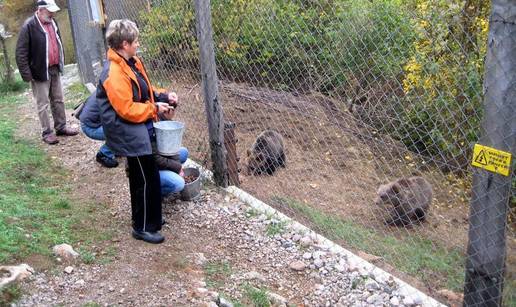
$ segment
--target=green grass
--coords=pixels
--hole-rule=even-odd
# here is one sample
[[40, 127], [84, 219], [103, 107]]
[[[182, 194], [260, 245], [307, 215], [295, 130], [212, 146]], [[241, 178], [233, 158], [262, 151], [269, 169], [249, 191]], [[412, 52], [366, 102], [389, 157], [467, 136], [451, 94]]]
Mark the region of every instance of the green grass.
[[206, 277], [206, 282], [208, 287], [217, 288], [222, 286], [224, 282], [232, 273], [232, 268], [230, 263], [226, 261], [213, 261], [208, 263], [204, 266], [204, 270]]
[[90, 94], [86, 87], [86, 86], [81, 83], [74, 83], [67, 88], [66, 93], [66, 97], [65, 108], [70, 109], [72, 109], [87, 98]]
[[[54, 163], [33, 141], [15, 138], [14, 133], [19, 124], [16, 106], [29, 101], [18, 93], [0, 93], [0, 157], [0, 264], [15, 264], [31, 258], [31, 265], [38, 269], [51, 269], [53, 261], [52, 247], [57, 244], [66, 243], [70, 244], [76, 248], [80, 246], [85, 249], [94, 242], [96, 245], [112, 236], [111, 230], [107, 229], [100, 231], [96, 228], [91, 227], [93, 219], [101, 218], [103, 206], [79, 200], [72, 201], [72, 187], [66, 184], [69, 180], [65, 171]], [[86, 263], [91, 256], [83, 253], [82, 257]], [[11, 296], [4, 290], [0, 292], [1, 297]]]
[[6, 81], [0, 82], [0, 99], [4, 97], [5, 93], [11, 92], [15, 92], [20, 91], [26, 88], [28, 88], [28, 83], [25, 82], [21, 80], [21, 77], [17, 74], [16, 73], [14, 81], [10, 82]]
[[277, 222], [272, 222], [266, 226], [266, 234], [271, 237], [272, 237], [278, 234], [282, 234], [285, 232], [287, 223], [284, 221], [275, 221]]
[[267, 307], [271, 306], [267, 293], [267, 290], [263, 288], [256, 288], [248, 284], [247, 284], [243, 286], [245, 295], [252, 305], [252, 306], [259, 307]]
[[288, 206], [303, 215], [332, 240], [342, 242], [354, 249], [363, 251], [370, 254], [381, 256], [385, 261], [399, 270], [409, 274], [425, 282], [456, 291], [462, 291], [464, 278], [464, 264], [465, 258], [463, 253], [456, 249], [447, 249], [432, 241], [407, 233], [405, 238], [400, 239], [388, 234], [384, 234], [349, 221], [323, 213], [307, 205], [288, 198], [278, 197], [273, 197], [272, 201], [283, 206]]
[[9, 306], [14, 302], [20, 299], [22, 294], [22, 292], [20, 288], [17, 284], [12, 284], [8, 286], [7, 286], [0, 291], [0, 306]]

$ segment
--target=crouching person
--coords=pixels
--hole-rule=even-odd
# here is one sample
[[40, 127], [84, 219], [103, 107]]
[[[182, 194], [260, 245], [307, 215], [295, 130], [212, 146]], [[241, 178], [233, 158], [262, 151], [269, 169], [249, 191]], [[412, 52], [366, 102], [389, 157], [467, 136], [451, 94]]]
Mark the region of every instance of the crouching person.
[[[90, 138], [96, 140], [104, 141], [106, 140], [100, 117], [100, 109], [96, 99], [96, 93], [93, 93], [86, 101], [79, 117], [81, 128], [84, 134]], [[118, 163], [111, 149], [104, 143], [100, 148], [96, 155], [96, 161], [108, 168], [118, 167]]]

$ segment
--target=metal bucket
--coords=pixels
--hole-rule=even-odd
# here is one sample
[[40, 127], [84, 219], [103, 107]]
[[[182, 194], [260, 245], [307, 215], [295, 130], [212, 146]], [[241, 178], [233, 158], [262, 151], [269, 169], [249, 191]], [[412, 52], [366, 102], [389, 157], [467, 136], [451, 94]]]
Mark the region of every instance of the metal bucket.
[[193, 176], [197, 178], [193, 181], [189, 183], [185, 183], [184, 189], [180, 192], [181, 200], [185, 201], [189, 201], [194, 199], [200, 196], [200, 185], [201, 187], [200, 173], [199, 169], [191, 167], [188, 167], [183, 169], [184, 174], [185, 178], [187, 176]]
[[157, 149], [159, 154], [169, 156], [174, 155], [178, 153], [182, 143], [182, 139], [184, 128], [184, 123], [176, 121], [160, 121], [153, 124], [156, 135]]

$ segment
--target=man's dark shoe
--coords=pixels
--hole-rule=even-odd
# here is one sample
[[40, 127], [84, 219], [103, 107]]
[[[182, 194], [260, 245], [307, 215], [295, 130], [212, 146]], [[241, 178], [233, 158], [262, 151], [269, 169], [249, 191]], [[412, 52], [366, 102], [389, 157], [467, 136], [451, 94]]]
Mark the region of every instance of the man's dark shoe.
[[98, 152], [96, 156], [96, 161], [108, 168], [112, 168], [117, 167], [119, 163], [118, 162], [116, 159], [112, 158], [109, 157], [100, 152]]
[[43, 142], [47, 143], [47, 144], [51, 145], [59, 143], [59, 141], [56, 136], [52, 133], [42, 137]]
[[68, 127], [64, 127], [66, 128], [56, 131], [56, 135], [61, 136], [73, 136], [78, 134], [80, 130]]
[[149, 243], [158, 244], [163, 242], [164, 241], [164, 237], [158, 232], [148, 232], [132, 230], [132, 237], [138, 240], [142, 240]]

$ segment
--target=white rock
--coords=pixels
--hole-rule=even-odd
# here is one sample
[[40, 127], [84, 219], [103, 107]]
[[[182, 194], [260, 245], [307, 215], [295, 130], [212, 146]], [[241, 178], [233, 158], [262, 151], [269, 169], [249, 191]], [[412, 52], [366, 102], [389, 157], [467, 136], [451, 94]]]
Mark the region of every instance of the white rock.
[[306, 260], [308, 260], [312, 258], [312, 253], [308, 252], [307, 252], [303, 254], [303, 258]]
[[[0, 272], [2, 272], [0, 279], [0, 288], [1, 288], [17, 280], [22, 280], [26, 278], [34, 273], [34, 269], [26, 264], [21, 264], [17, 266], [0, 266]], [[9, 273], [8, 275], [3, 272]]]
[[209, 290], [205, 288], [199, 287], [200, 288], [196, 288], [194, 292], [197, 297], [203, 297], [207, 295]]
[[390, 299], [390, 303], [394, 306], [399, 306], [400, 302], [398, 297], [395, 296]]
[[298, 234], [295, 234], [293, 235], [291, 240], [294, 242], [298, 242], [302, 237], [302, 236]]
[[85, 281], [82, 279], [80, 279], [76, 281], [75, 284], [81, 286], [85, 284]]
[[339, 272], [343, 272], [347, 271], [347, 267], [346, 266], [339, 263], [337, 264], [335, 264], [334, 268]]
[[404, 305], [408, 305], [411, 306], [415, 304], [414, 300], [410, 297], [404, 297], [402, 301]]
[[309, 236], [304, 236], [306, 237], [302, 237], [299, 241], [301, 246], [306, 247], [310, 246], [312, 243], [312, 241]]
[[65, 266], [64, 272], [68, 274], [71, 274], [74, 270], [75, 269], [71, 266], [67, 266], [66, 268]]
[[375, 280], [369, 279], [368, 279], [365, 284], [365, 288], [370, 291], [374, 291], [379, 289], [379, 285], [378, 284]]
[[217, 302], [219, 307], [233, 307], [233, 304], [222, 297], [220, 295]]
[[71, 246], [65, 243], [62, 244], [58, 245], [57, 245], [53, 247], [53, 251], [56, 256], [67, 260], [72, 260], [78, 257], [79, 255]]
[[317, 251], [313, 253], [313, 257], [314, 259], [318, 259], [324, 257], [326, 254], [326, 252], [322, 251]]
[[318, 258], [314, 260], [314, 265], [318, 268], [320, 268], [324, 266], [324, 261]]

